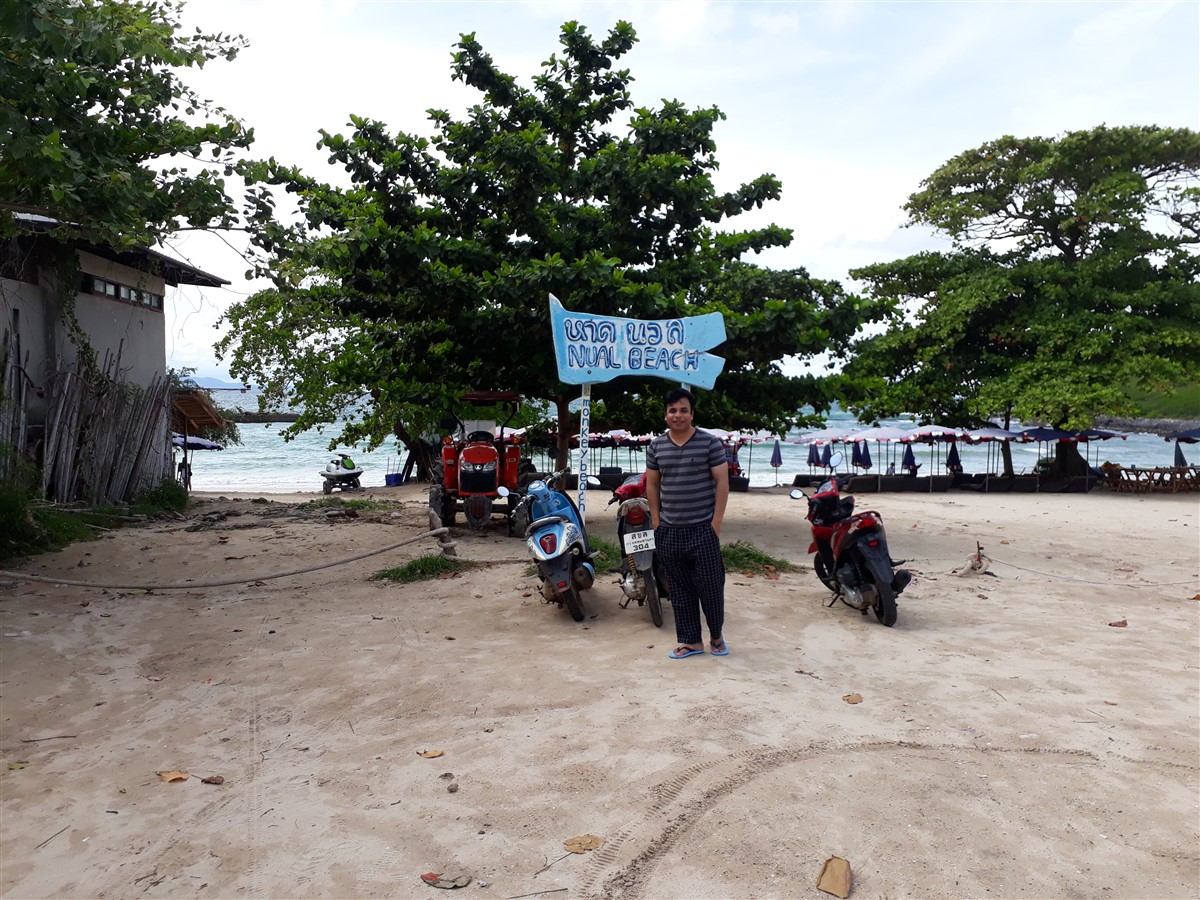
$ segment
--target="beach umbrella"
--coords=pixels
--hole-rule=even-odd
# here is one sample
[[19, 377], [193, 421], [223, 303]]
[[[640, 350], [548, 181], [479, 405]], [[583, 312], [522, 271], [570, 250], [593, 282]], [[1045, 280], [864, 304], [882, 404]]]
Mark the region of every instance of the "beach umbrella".
[[1028, 428], [1021, 432], [1024, 441], [1035, 441], [1039, 444], [1038, 453], [1040, 463], [1041, 457], [1041, 444], [1046, 443], [1068, 441], [1073, 442], [1077, 440], [1076, 433], [1046, 426]]
[[821, 465], [821, 453], [820, 449], [816, 443], [810, 443], [809, 447], [807, 463], [810, 467], [817, 467]]
[[1171, 441], [1181, 441], [1187, 443], [1195, 443], [1200, 442], [1200, 427], [1188, 430], [1164, 435], [1164, 440]]
[[915, 474], [917, 466], [913, 452], [912, 445], [906, 442], [902, 463], [902, 469], [910, 470]]
[[[861, 446], [860, 463], [861, 467], [865, 470], [872, 468], [873, 464], [869, 448], [869, 444], [862, 442]], [[856, 442], [855, 447], [860, 446]]]
[[948, 472], [962, 472], [962, 466], [957, 448], [957, 443], [952, 442], [946, 458], [945, 466]]
[[1077, 433], [1046, 426], [1028, 428], [1021, 432], [1022, 439], [1027, 441], [1048, 442], [1065, 440], [1070, 441], [1077, 441]]
[[1174, 454], [1174, 466], [1178, 468], [1185, 468], [1189, 465], [1183, 453], [1181, 442], [1177, 441], [1176, 440]]
[[852, 456], [851, 463], [853, 467], [862, 467], [862, 455], [861, 450], [862, 446], [859, 442], [855, 441], [852, 448]]
[[[845, 440], [863, 443], [864, 449], [868, 446], [867, 442], [872, 441], [879, 443], [886, 444], [903, 440], [909, 436], [909, 429], [893, 426], [875, 426], [846, 435]], [[865, 456], [867, 469], [872, 466], [869, 450]]]
[[186, 450], [215, 450], [220, 451], [224, 449], [223, 445], [217, 443], [197, 436], [187, 436], [177, 433], [172, 433], [171, 439], [173, 446]]
[[828, 443], [824, 445], [821, 455], [821, 460], [820, 465], [825, 468], [831, 468], [832, 445]]
[[773, 451], [770, 461], [770, 465], [775, 471], [775, 482], [778, 486], [778, 470], [782, 465], [781, 445], [779, 440], [776, 438]]

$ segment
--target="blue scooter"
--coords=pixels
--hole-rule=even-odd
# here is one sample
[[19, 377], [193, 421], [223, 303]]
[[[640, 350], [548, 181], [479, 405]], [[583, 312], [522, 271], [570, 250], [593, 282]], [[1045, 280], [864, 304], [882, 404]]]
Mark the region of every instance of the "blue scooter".
[[[559, 484], [566, 471], [552, 474], [546, 481], [536, 480], [530, 483], [514, 510], [513, 522], [529, 522], [524, 531], [528, 549], [536, 565], [544, 600], [566, 606], [575, 622], [586, 618], [579, 591], [591, 588], [596, 577], [592, 560], [596, 554], [591, 550], [584, 525], [575, 502], [564, 492], [552, 488], [546, 483]], [[507, 497], [510, 492], [501, 485], [499, 495]]]

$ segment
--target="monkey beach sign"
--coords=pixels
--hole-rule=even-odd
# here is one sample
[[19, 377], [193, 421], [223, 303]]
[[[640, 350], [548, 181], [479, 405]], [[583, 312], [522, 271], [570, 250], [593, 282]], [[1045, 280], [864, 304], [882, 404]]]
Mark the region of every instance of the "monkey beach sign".
[[580, 454], [578, 507], [582, 518], [586, 516], [586, 487], [591, 385], [626, 375], [660, 377], [686, 385], [711, 389], [724, 366], [724, 359], [705, 352], [727, 340], [721, 313], [662, 320], [643, 320], [569, 312], [552, 293], [549, 297], [552, 331], [559, 378], [565, 383], [582, 385], [582, 401], [580, 409]]
[[725, 359], [703, 352], [723, 343], [727, 337], [721, 313], [662, 320], [643, 320], [569, 312], [554, 295], [549, 295], [551, 320], [559, 379], [568, 384], [592, 384], [605, 382], [623, 375], [658, 377], [711, 390], [723, 367]]

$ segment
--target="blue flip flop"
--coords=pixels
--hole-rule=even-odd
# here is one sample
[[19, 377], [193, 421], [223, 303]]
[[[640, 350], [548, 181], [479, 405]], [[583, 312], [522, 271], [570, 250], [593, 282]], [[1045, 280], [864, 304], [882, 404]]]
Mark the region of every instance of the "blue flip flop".
[[722, 640], [723, 649], [719, 651], [715, 649], [710, 650], [711, 654], [715, 656], [722, 656], [729, 655], [731, 645], [726, 641]]
[[[692, 649], [681, 645], [667, 654], [670, 659], [682, 659], [693, 655], [702, 654], [706, 652], [704, 649]], [[683, 650], [683, 653], [677, 653], [678, 650]]]

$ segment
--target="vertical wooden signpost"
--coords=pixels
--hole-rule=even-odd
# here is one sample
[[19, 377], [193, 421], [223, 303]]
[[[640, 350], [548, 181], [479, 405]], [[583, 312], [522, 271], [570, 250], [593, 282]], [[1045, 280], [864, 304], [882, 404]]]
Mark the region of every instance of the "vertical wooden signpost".
[[679, 382], [685, 385], [711, 389], [723, 368], [724, 358], [704, 352], [725, 342], [726, 334], [722, 315], [715, 312], [693, 317], [659, 320], [644, 320], [577, 313], [566, 310], [552, 293], [549, 297], [552, 329], [559, 379], [565, 383], [582, 385], [580, 420], [580, 464], [578, 476], [578, 504], [580, 515], [586, 519], [586, 500], [591, 386], [624, 375], [651, 376]]

